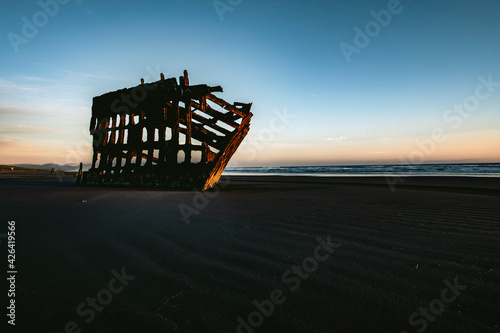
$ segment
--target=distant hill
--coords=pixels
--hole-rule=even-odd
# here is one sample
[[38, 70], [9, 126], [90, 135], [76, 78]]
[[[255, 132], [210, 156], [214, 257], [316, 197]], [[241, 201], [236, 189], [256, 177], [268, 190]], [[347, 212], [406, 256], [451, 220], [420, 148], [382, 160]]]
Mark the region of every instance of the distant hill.
[[46, 169], [35, 168], [31, 168], [18, 166], [6, 165], [0, 165], [0, 170], [9, 170], [13, 169], [14, 170], [44, 170]]
[[[55, 167], [55, 170], [68, 171], [78, 171], [79, 167], [79, 165], [75, 165], [69, 164], [62, 165], [55, 163], [47, 163], [45, 164], [19, 164], [13, 165], [13, 167], [17, 167], [31, 169], [43, 169], [50, 170]], [[83, 164], [83, 169], [84, 171], [89, 169], [91, 165], [92, 164]], [[5, 166], [8, 167], [12, 167], [10, 166]]]

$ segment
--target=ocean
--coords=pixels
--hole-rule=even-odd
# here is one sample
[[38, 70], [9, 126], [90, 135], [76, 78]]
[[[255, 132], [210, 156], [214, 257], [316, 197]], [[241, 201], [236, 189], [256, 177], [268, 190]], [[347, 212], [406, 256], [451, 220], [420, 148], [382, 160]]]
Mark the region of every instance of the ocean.
[[465, 176], [488, 177], [500, 177], [500, 163], [471, 163], [469, 164], [413, 164], [377, 165], [311, 166], [289, 166], [267, 167], [227, 167], [223, 174], [228, 176], [235, 175], [254, 175], [301, 176], [396, 176]]

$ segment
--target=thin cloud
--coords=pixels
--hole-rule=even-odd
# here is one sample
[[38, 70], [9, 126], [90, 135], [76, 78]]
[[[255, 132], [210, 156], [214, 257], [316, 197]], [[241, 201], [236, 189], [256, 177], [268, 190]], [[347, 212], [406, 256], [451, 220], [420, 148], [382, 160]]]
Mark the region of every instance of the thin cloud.
[[60, 70], [65, 73], [70, 77], [68, 78], [88, 78], [100, 80], [113, 80], [114, 78], [110, 76], [98, 74], [89, 73], [77, 72], [65, 70]]
[[38, 86], [18, 84], [9, 80], [4, 79], [0, 78], [0, 92], [1, 90], [5, 90], [8, 92], [24, 92], [28, 91], [32, 92], [36, 91], [37, 92], [41, 90]]
[[35, 77], [19, 77], [20, 80], [30, 81], [41, 82], [54, 82], [54, 80], [45, 78]]
[[0, 134], [43, 134], [51, 132], [53, 132], [54, 131], [47, 128], [46, 128], [30, 126], [26, 126], [18, 125], [20, 126], [10, 127], [0, 128]]
[[73, 80], [85, 78], [86, 79], [91, 78], [89, 79], [104, 80], [116, 80], [117, 78], [107, 75], [93, 73], [89, 73], [73, 71], [68, 70], [60, 68], [54, 68], [58, 71], [66, 75], [66, 79]]
[[36, 105], [37, 109], [74, 109], [74, 106], [81, 105], [87, 105], [89, 98], [83, 93], [89, 86], [79, 85], [67, 79], [55, 81], [48, 79], [47, 80], [34, 77], [27, 78], [18, 78], [16, 82], [2, 78], [0, 78], [0, 96], [2, 96], [2, 100], [0, 104], [15, 104], [18, 108], [23, 107], [32, 108]]
[[[28, 140], [18, 138], [6, 137], [0, 137], [0, 147], [2, 150], [2, 156], [0, 157], [4, 157], [10, 152], [22, 151], [23, 150], [30, 145]], [[0, 164], [5, 162], [0, 162]]]
[[10, 116], [23, 115], [33, 115], [45, 117], [58, 116], [57, 112], [38, 109], [33, 108], [29, 107], [7, 106], [0, 106], [0, 115]]
[[329, 142], [333, 142], [337, 143], [347, 140], [347, 137], [343, 136], [336, 138], [324, 138], [323, 141]]

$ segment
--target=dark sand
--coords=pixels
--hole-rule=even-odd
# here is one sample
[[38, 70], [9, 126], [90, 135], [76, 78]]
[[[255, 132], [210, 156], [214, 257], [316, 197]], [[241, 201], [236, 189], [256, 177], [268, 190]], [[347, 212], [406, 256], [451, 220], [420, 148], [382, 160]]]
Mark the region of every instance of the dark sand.
[[[4, 173], [0, 180], [0, 233], [7, 234], [7, 220], [16, 220], [17, 314], [15, 332], [65, 332], [66, 323], [73, 321], [81, 332], [237, 332], [238, 316], [245, 319], [258, 308], [251, 302], [269, 300], [274, 289], [284, 291], [284, 303], [275, 306], [269, 317], [252, 314], [253, 322], [263, 319], [256, 332], [415, 332], [427, 325], [425, 332], [500, 332], [500, 178], [424, 177], [408, 178], [392, 192], [383, 178], [234, 177], [223, 179], [221, 192], [207, 192], [208, 200], [194, 192], [178, 192], [138, 189], [73, 187], [74, 177], [35, 179], [25, 176], [8, 176]], [[326, 240], [329, 235], [332, 248], [340, 244], [330, 255], [302, 279], [286, 272], [294, 265], [312, 265], [318, 237]], [[86, 303], [77, 313], [79, 304], [97, 296], [106, 303], [93, 319]], [[434, 304], [437, 315], [414, 315], [413, 327], [408, 321], [413, 312]], [[110, 271], [123, 272], [132, 276], [123, 288]], [[445, 279], [453, 284], [456, 277], [461, 289], [457, 298], [449, 291]], [[187, 219], [178, 207], [193, 207], [194, 197], [198, 210]], [[6, 253], [6, 239], [1, 237], [2, 253]], [[8, 289], [3, 278], [2, 295]], [[323, 258], [327, 252], [320, 248]]]

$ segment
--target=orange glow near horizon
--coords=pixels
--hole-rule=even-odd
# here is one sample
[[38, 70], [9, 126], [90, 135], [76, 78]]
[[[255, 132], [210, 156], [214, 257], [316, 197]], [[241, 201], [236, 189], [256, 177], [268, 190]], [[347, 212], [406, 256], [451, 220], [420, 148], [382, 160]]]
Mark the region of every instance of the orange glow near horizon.
[[[258, 150], [251, 142], [244, 142], [236, 153], [229, 166], [262, 166], [285, 165], [324, 165], [347, 164], [410, 164], [441, 162], [488, 163], [500, 162], [500, 134], [497, 130], [486, 131], [448, 135], [448, 139], [444, 142], [431, 145], [428, 138], [422, 138], [414, 140], [408, 138], [365, 141], [361, 140], [312, 145], [302, 144], [280, 144], [271, 142], [260, 146]], [[2, 142], [2, 155], [0, 163], [8, 165], [23, 164], [43, 164], [48, 163], [67, 164], [90, 163], [92, 154], [90, 139], [87, 141], [83, 140], [76, 143], [59, 142], [51, 140], [46, 141], [36, 140], [11, 140]], [[427, 140], [425, 145], [415, 143]]]
[[[408, 164], [431, 163], [437, 162], [442, 163], [493, 163], [500, 162], [500, 133], [492, 130], [472, 133], [450, 134], [445, 142], [430, 144], [428, 138], [422, 138], [418, 140], [406, 138], [369, 141], [345, 141], [338, 143], [317, 145], [283, 144], [270, 144], [260, 151], [253, 148], [251, 144], [242, 145], [233, 158], [231, 166], [263, 166], [286, 165], [324, 165], [347, 164], [397, 164], [401, 163]], [[426, 145], [416, 143], [426, 140]]]

